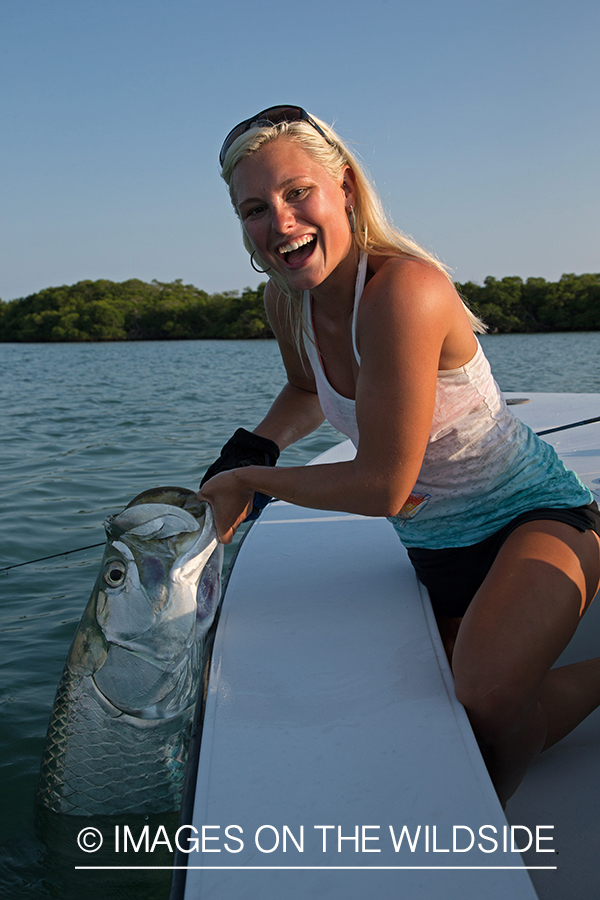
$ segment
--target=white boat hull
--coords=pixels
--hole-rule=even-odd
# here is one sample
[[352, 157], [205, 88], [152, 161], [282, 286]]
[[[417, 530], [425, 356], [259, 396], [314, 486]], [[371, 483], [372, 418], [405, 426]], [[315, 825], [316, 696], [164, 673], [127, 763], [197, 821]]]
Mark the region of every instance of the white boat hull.
[[[344, 898], [481, 900], [533, 900], [532, 872], [540, 899], [565, 898], [563, 869], [571, 874], [554, 784], [559, 770], [590, 768], [598, 749], [598, 725], [590, 721], [590, 745], [576, 762], [566, 742], [544, 756], [527, 780], [546, 796], [548, 804], [534, 805], [524, 785], [504, 817], [462, 707], [458, 704], [425, 589], [420, 586], [394, 531], [385, 520], [303, 509], [278, 502], [271, 504], [244, 541], [228, 585], [214, 646], [192, 820], [206, 851], [179, 857], [179, 865], [187, 865], [185, 900]], [[595, 395], [530, 395], [531, 401], [513, 409], [537, 430], [600, 414], [600, 399]], [[600, 470], [600, 425], [557, 434], [555, 441], [566, 460], [593, 487]], [[510, 848], [510, 824], [524, 826], [514, 832], [518, 848], [540, 825], [538, 849], [556, 852], [528, 852], [524, 860]], [[329, 462], [351, 453], [348, 441], [324, 455]], [[566, 793], [581, 792], [583, 803], [590, 791], [569, 783]], [[577, 890], [578, 898], [600, 896], [596, 873], [594, 893]], [[394, 847], [406, 825], [403, 844]], [[563, 893], [547, 892], [559, 883]]]

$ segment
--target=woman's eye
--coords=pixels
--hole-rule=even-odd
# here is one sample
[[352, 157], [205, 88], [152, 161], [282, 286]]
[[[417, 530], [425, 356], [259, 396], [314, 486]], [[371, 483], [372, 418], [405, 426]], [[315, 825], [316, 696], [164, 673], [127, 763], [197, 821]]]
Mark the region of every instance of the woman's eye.
[[297, 188], [292, 191], [290, 195], [292, 199], [297, 199], [305, 195], [308, 189], [304, 188]]
[[111, 587], [118, 587], [124, 582], [126, 574], [126, 567], [124, 563], [118, 560], [113, 560], [106, 565], [103, 575], [103, 578], [106, 584]]

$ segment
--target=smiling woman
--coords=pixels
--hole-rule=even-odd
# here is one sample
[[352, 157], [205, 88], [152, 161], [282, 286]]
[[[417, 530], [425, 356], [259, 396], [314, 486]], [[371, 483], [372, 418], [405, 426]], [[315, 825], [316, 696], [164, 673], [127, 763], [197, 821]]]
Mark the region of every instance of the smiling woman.
[[[567, 733], [600, 703], [600, 659], [582, 671], [568, 667], [548, 672], [572, 636], [600, 581], [600, 514], [589, 490], [530, 429], [513, 416], [503, 400], [477, 338], [483, 326], [466, 308], [441, 264], [388, 223], [376, 193], [356, 160], [329, 126], [297, 107], [281, 106], [248, 119], [230, 132], [221, 151], [223, 174], [249, 250], [269, 274], [264, 303], [286, 367], [287, 383], [252, 436], [236, 434], [240, 454], [228, 452], [212, 467], [199, 495], [213, 505], [219, 538], [227, 544], [252, 509], [256, 491], [303, 507], [388, 517], [406, 548], [420, 580], [427, 586], [453, 668], [457, 696], [465, 705], [499, 796], [506, 803], [538, 753]], [[308, 467], [273, 468], [278, 452], [316, 428], [324, 418], [353, 440], [355, 459]]]
[[353, 172], [347, 166], [338, 178], [323, 179], [323, 167], [310, 158], [299, 144], [292, 139], [284, 138], [265, 145], [259, 156], [247, 156], [240, 161], [233, 172], [231, 185], [232, 195], [246, 234], [261, 260], [284, 277], [286, 284], [298, 291], [313, 289], [324, 283], [344, 260], [352, 267], [352, 236], [346, 213], [356, 203]]

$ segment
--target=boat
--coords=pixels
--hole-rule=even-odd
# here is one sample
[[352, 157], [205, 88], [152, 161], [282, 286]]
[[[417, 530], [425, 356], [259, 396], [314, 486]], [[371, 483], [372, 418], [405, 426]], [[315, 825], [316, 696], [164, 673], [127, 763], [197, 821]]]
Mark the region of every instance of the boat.
[[[276, 500], [249, 529], [230, 573], [216, 630], [209, 677], [198, 707], [171, 894], [172, 900], [210, 900], [337, 898], [480, 900], [555, 900], [576, 894], [580, 900], [600, 897], [600, 874], [595, 856], [600, 828], [595, 789], [600, 733], [598, 712], [536, 762], [504, 813], [496, 796], [465, 713], [454, 697], [453, 682], [425, 588], [418, 582], [402, 546], [387, 520], [302, 508]], [[506, 394], [516, 413], [538, 433], [600, 415], [600, 394]], [[600, 496], [600, 424], [588, 424], [547, 434], [563, 459]], [[597, 655], [600, 614], [593, 605], [561, 662]], [[352, 458], [353, 446], [346, 440], [313, 461], [323, 463]]]

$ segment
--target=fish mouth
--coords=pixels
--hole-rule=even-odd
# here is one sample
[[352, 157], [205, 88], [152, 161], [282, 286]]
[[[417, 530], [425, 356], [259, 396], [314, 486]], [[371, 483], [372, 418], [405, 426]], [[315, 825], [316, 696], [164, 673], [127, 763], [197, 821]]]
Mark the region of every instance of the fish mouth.
[[315, 234], [305, 234], [289, 240], [285, 243], [278, 246], [276, 250], [278, 258], [281, 259], [288, 268], [295, 268], [299, 267], [305, 263], [315, 251], [317, 243]]
[[131, 520], [127, 516], [127, 512], [140, 505], [155, 504], [179, 508], [189, 515], [202, 527], [204, 523], [206, 508], [206, 503], [199, 500], [197, 496], [193, 491], [184, 488], [168, 486], [149, 489], [141, 493], [128, 503], [124, 510], [120, 513], [108, 516], [104, 524], [108, 537], [112, 539], [118, 539], [131, 528]]

